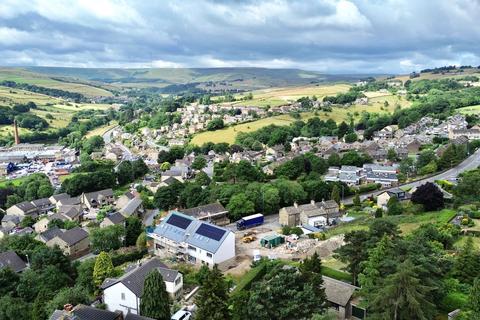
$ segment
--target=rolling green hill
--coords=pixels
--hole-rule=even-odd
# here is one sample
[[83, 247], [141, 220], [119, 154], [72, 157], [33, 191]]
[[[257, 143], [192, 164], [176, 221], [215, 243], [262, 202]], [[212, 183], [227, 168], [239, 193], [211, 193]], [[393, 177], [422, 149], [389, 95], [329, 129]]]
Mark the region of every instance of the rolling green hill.
[[296, 69], [237, 68], [161, 68], [127, 69], [113, 68], [115, 69], [95, 68], [27, 67], [23, 70], [53, 77], [64, 77], [101, 82], [123, 87], [165, 87], [171, 85], [196, 84], [198, 88], [223, 90], [230, 89], [250, 90], [274, 87], [280, 87], [313, 83], [355, 80], [364, 77], [360, 75], [330, 75]]

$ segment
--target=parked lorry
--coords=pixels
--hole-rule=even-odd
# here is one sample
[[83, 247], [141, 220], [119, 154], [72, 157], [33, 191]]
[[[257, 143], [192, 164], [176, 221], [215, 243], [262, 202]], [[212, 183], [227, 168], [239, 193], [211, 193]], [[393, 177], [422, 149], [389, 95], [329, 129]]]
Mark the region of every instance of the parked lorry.
[[255, 214], [248, 216], [244, 217], [236, 222], [237, 230], [241, 230], [261, 225], [264, 223], [264, 218], [263, 214]]

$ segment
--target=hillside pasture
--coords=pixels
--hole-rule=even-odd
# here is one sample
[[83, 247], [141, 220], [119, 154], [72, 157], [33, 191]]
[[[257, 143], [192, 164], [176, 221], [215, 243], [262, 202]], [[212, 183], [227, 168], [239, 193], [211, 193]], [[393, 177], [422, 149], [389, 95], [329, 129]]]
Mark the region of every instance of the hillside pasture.
[[457, 109], [457, 111], [463, 114], [468, 115], [476, 115], [480, 114], [480, 105], [476, 105], [474, 106], [470, 106]]
[[63, 81], [53, 79], [47, 75], [30, 72], [22, 69], [12, 68], [0, 68], [0, 81], [14, 81], [18, 83], [26, 83], [34, 85], [41, 86], [48, 88], [57, 89], [79, 93], [89, 97], [102, 96], [113, 96], [112, 92], [98, 87], [86, 84], [73, 82]]
[[[301, 114], [302, 121], [317, 116], [323, 120], [331, 119], [338, 123], [345, 121], [349, 122], [351, 118], [358, 120], [361, 116], [362, 112], [379, 113], [393, 113], [397, 104], [402, 108], [410, 107], [410, 103], [406, 99], [396, 95], [390, 94], [386, 96], [380, 96], [369, 99], [368, 105], [360, 105], [358, 104], [347, 107], [333, 107], [331, 112], [320, 111], [312, 112], [306, 112]], [[251, 132], [272, 124], [280, 126], [289, 125], [297, 120], [289, 115], [285, 114], [258, 120], [251, 122], [234, 125], [220, 130], [203, 132], [195, 135], [190, 143], [198, 145], [208, 142], [212, 142], [216, 143], [225, 142], [230, 144], [234, 143], [236, 137], [239, 132]], [[384, 106], [386, 100], [389, 106]]]
[[[343, 84], [337, 84], [333, 85], [313, 85], [292, 87], [276, 88], [272, 88], [252, 91], [253, 99], [246, 101], [237, 101], [227, 104], [238, 105], [243, 105], [263, 107], [269, 106], [274, 107], [297, 101], [299, 98], [309, 96], [309, 97], [316, 96], [320, 101], [323, 97], [339, 93], [348, 91], [351, 85]], [[240, 94], [234, 96], [238, 99], [242, 98], [248, 93]]]
[[36, 93], [18, 89], [14, 88], [10, 88], [2, 86], [0, 86], [0, 105], [7, 106], [11, 106], [17, 104], [25, 104], [31, 101], [38, 105], [53, 104], [58, 103], [62, 100], [45, 95]]

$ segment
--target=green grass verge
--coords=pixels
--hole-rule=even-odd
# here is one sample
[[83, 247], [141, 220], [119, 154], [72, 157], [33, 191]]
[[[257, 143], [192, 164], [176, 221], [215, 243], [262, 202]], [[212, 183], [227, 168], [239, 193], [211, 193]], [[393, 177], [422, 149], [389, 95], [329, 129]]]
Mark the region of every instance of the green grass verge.
[[259, 279], [265, 275], [267, 268], [267, 267], [266, 263], [262, 263], [260, 264], [254, 268], [250, 269], [241, 279], [231, 294], [235, 294], [240, 292], [244, 290], [248, 290], [251, 286], [253, 282], [254, 281]]
[[338, 270], [329, 267], [323, 266], [322, 267], [322, 274], [325, 276], [341, 281], [350, 283], [354, 282], [351, 274]]

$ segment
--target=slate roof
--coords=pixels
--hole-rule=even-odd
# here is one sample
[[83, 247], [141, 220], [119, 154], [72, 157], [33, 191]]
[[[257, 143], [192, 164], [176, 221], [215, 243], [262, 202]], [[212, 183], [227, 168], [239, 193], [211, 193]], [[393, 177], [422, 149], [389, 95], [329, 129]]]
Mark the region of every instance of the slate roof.
[[376, 180], [383, 181], [381, 180], [388, 181], [398, 181], [398, 179], [397, 174], [389, 173], [385, 173], [377, 172], [369, 171], [371, 172], [367, 172], [366, 178], [368, 179], [366, 180]]
[[89, 202], [93, 200], [96, 201], [97, 201], [102, 198], [109, 197], [113, 197], [113, 191], [110, 187], [109, 189], [106, 189], [98, 191], [87, 193], [84, 194], [85, 198]]
[[12, 223], [17, 224], [21, 221], [20, 220], [19, 216], [13, 215], [5, 215], [2, 219], [1, 221], [2, 223], [7, 222], [14, 222]]
[[107, 219], [111, 221], [114, 225], [122, 223], [125, 221], [125, 217], [121, 214], [117, 212], [108, 216], [104, 218]]
[[0, 253], [0, 268], [8, 267], [9, 268], [15, 272], [20, 272], [24, 270], [27, 266], [25, 262], [13, 251], [8, 251]]
[[16, 206], [23, 211], [26, 212], [36, 209], [36, 208], [31, 202], [25, 201], [23, 202], [21, 202], [15, 205]]
[[109, 278], [105, 280], [101, 287], [104, 290], [118, 283], [121, 283], [134, 293], [137, 297], [141, 297], [143, 292], [144, 284], [145, 279], [152, 270], [157, 269], [160, 273], [165, 282], [174, 282], [179, 272], [175, 270], [170, 269], [157, 258], [153, 258], [148, 261], [143, 263], [140, 265], [135, 265], [125, 273], [122, 277], [114, 279]]
[[219, 203], [212, 203], [210, 204], [209, 204], [192, 208], [183, 210], [182, 212], [187, 215], [197, 218], [201, 218], [210, 215], [210, 216], [214, 215], [223, 214], [227, 212], [228, 212], [225, 208], [224, 206]]
[[122, 313], [119, 311], [113, 312], [96, 308], [94, 307], [83, 305], [78, 305], [70, 312], [66, 312], [62, 310], [55, 310], [51, 316], [50, 316], [49, 320], [122, 320]]
[[82, 209], [80, 205], [62, 205], [57, 212], [71, 219], [75, 219], [77, 217], [82, 213]]
[[59, 193], [61, 194], [56, 194], [51, 196], [51, 197], [54, 201], [58, 201], [63, 199], [70, 198], [70, 196], [66, 193]]
[[124, 196], [128, 198], [130, 200], [134, 199], [135, 197], [135, 196], [132, 192], [128, 191], [124, 193]]
[[181, 183], [180, 181], [172, 176], [169, 177], [162, 182], [163, 183], [169, 186], [174, 184], [177, 183]]
[[357, 288], [357, 287], [349, 284], [326, 276], [322, 276], [324, 283], [325, 293], [328, 301], [332, 302], [338, 305], [345, 307], [351, 299], [353, 294]]
[[296, 214], [303, 212], [307, 212], [305, 213], [311, 212], [315, 212], [322, 208], [326, 210], [335, 209], [339, 210], [339, 207], [337, 203], [333, 200], [329, 200], [327, 201], [317, 202], [314, 204], [310, 203], [296, 206], [285, 207], [283, 208], [289, 215]]
[[63, 232], [61, 229], [55, 226], [56, 227], [54, 227], [43, 232], [38, 235], [46, 242], [62, 234]]
[[[401, 200], [407, 200], [411, 198], [411, 193], [405, 191], [399, 188], [396, 188], [386, 191], [390, 196], [394, 195], [395, 196]], [[399, 195], [403, 195], [401, 196], [399, 198]]]
[[141, 198], [135, 197], [134, 198], [130, 200], [124, 208], [120, 209], [120, 211], [123, 215], [130, 216], [141, 206], [142, 202]]
[[75, 227], [62, 233], [59, 237], [61, 239], [65, 242], [70, 246], [71, 246], [79, 242], [88, 237], [88, 233], [83, 229], [79, 227]]
[[143, 316], [137, 315], [132, 313], [128, 313], [125, 317], [124, 320], [155, 320], [155, 319]]
[[58, 202], [57, 203], [62, 206], [69, 205], [76, 205], [80, 204], [80, 198], [78, 197], [73, 197], [71, 198], [65, 198], [58, 200]]
[[43, 198], [39, 199], [31, 201], [32, 204], [37, 207], [48, 206], [50, 206], [52, 204], [50, 200], [47, 198]]
[[[225, 239], [232, 231], [191, 217], [182, 213], [176, 211], [172, 211], [155, 229], [153, 233], [171, 240], [178, 243], [183, 242], [207, 251], [215, 254]], [[213, 239], [197, 234], [198, 229], [203, 225], [206, 225], [225, 232], [223, 234], [218, 240]], [[190, 222], [185, 229], [170, 223], [169, 220], [173, 215], [187, 220]]]

